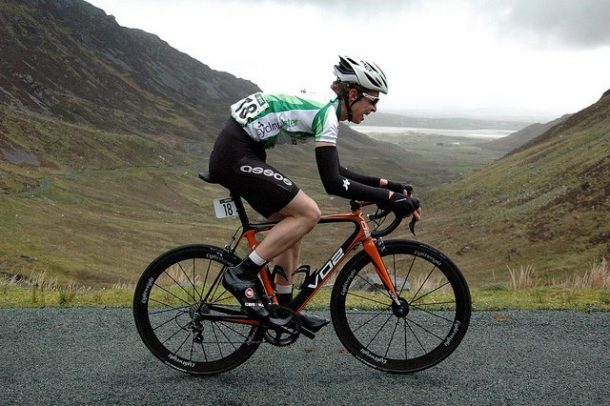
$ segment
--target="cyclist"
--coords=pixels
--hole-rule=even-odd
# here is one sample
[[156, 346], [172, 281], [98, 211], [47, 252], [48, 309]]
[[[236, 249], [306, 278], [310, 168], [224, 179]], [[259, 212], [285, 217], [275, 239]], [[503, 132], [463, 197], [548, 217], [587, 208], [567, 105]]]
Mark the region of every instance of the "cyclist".
[[[299, 262], [301, 240], [319, 221], [321, 214], [317, 204], [289, 178], [266, 162], [266, 150], [279, 143], [296, 143], [313, 139], [318, 170], [325, 190], [330, 194], [346, 198], [385, 203], [402, 215], [414, 215], [418, 220], [421, 213], [419, 202], [407, 193], [403, 184], [385, 179], [358, 174], [340, 165], [336, 145], [339, 121], [348, 121], [358, 124], [369, 114], [375, 112], [380, 93], [388, 94], [387, 77], [376, 64], [341, 56], [333, 71], [337, 78], [330, 87], [338, 97], [324, 104], [293, 96], [256, 93], [241, 100], [231, 106], [231, 116], [215, 142], [210, 159], [210, 176], [234, 193], [241, 195], [258, 212], [269, 220], [277, 222], [264, 239], [241, 264], [226, 270], [222, 285], [236, 297], [248, 313], [260, 319], [269, 318], [269, 312], [261, 300], [264, 291], [258, 275], [263, 266], [272, 260], [280, 272], [276, 279], [278, 301], [280, 305], [287, 305], [292, 298], [292, 275]], [[301, 314], [301, 324], [316, 332], [330, 321], [314, 316]]]

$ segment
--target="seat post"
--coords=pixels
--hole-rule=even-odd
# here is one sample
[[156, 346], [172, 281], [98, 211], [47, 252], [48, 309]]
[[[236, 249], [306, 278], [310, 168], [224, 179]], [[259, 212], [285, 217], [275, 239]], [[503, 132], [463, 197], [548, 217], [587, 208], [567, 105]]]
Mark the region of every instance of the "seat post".
[[[231, 192], [230, 195], [236, 206], [238, 214], [244, 230], [252, 228], [240, 195]], [[199, 178], [208, 183], [213, 184], [218, 184], [217, 180], [207, 172], [203, 171], [199, 173]]]
[[247, 230], [251, 228], [249, 219], [246, 212], [241, 196], [236, 194], [231, 193], [231, 197], [233, 200], [236, 206], [239, 218], [242, 224], [243, 230]]

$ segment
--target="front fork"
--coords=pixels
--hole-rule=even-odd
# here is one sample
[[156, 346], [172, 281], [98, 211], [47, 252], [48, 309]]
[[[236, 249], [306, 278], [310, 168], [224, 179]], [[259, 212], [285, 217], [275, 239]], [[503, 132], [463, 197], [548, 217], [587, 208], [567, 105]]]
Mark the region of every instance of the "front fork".
[[[401, 306], [398, 294], [385, 265], [382, 259], [377, 245], [375, 239], [369, 238], [363, 242], [363, 249], [371, 259], [375, 267], [376, 272], [386, 289], [392, 300], [396, 305]], [[382, 241], [380, 241], [381, 245]]]

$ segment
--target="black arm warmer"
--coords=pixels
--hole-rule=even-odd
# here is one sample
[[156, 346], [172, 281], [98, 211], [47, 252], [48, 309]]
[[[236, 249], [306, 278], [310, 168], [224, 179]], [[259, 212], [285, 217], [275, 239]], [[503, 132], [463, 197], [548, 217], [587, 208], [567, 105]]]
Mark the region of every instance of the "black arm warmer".
[[374, 202], [385, 202], [389, 201], [388, 190], [377, 187], [372, 187], [349, 178], [341, 176], [338, 154], [336, 147], [330, 146], [316, 147], [316, 159], [321, 180], [327, 193], [345, 198], [363, 200]]
[[359, 174], [340, 165], [340, 175], [349, 179], [356, 181], [365, 185], [376, 187], [380, 187], [380, 178]]

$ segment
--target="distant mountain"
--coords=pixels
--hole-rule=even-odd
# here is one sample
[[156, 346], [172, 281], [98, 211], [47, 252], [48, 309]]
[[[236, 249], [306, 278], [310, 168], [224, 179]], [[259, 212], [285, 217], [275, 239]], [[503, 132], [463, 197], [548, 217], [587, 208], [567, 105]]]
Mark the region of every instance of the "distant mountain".
[[[228, 103], [259, 89], [253, 83], [223, 72], [216, 71], [170, 46], [155, 35], [119, 26], [114, 18], [103, 11], [81, 0], [3, 0], [0, 7], [0, 102], [22, 111], [43, 114], [63, 121], [90, 125], [107, 130], [153, 133], [170, 133], [192, 137], [209, 137], [224, 121]], [[200, 129], [197, 135], [193, 128]]]
[[606, 93], [598, 102], [566, 118], [526, 144], [484, 169], [472, 173], [456, 183], [438, 190], [428, 201], [428, 223], [422, 226], [430, 230], [423, 238], [428, 238], [450, 251], [475, 282], [492, 284], [498, 276], [506, 275], [506, 267], [535, 266], [538, 275], [546, 280], [565, 280], [566, 275], [574, 273], [582, 274], [590, 269], [591, 263], [610, 257], [610, 95]]
[[514, 133], [496, 140], [485, 142], [478, 145], [481, 147], [487, 149], [504, 153], [508, 153], [528, 143], [532, 140], [536, 138], [555, 126], [562, 123], [570, 117], [569, 113], [559, 118], [544, 124], [536, 123], [528, 126]]
[[506, 121], [496, 120], [480, 120], [465, 118], [436, 118], [410, 117], [398, 114], [380, 113], [375, 113], [374, 115], [368, 116], [364, 125], [373, 126], [407, 127], [422, 128], [450, 129], [465, 130], [493, 129], [508, 130], [519, 130], [530, 124], [525, 122]]

